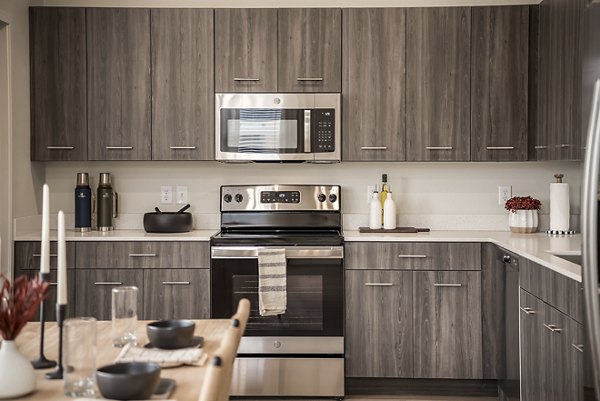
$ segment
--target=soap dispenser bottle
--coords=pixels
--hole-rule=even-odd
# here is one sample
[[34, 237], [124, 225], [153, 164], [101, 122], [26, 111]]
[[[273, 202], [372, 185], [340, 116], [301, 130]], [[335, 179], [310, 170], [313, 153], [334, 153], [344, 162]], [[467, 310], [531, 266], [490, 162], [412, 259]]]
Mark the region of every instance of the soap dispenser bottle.
[[391, 190], [388, 190], [387, 196], [384, 205], [384, 229], [391, 230], [396, 228], [396, 205], [393, 199], [392, 192]]

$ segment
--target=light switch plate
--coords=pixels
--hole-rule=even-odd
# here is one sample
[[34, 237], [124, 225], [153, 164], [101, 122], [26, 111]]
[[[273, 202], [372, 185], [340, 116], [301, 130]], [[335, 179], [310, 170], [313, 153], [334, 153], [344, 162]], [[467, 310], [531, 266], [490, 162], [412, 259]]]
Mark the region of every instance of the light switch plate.
[[367, 188], [367, 203], [368, 205], [371, 201], [373, 196], [373, 192], [377, 189], [377, 186], [375, 185], [368, 185]]
[[172, 202], [172, 186], [161, 186], [160, 203], [163, 204], [171, 204]]
[[177, 186], [176, 189], [176, 203], [179, 204], [187, 204], [188, 202], [188, 187], [186, 186]]
[[498, 204], [504, 206], [505, 202], [512, 197], [512, 187], [510, 186], [499, 186], [498, 189]]

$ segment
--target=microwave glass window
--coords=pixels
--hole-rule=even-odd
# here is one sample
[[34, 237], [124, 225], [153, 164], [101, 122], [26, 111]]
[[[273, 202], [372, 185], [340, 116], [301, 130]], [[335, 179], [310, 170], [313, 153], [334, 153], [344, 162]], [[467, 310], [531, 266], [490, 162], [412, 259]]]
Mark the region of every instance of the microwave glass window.
[[276, 120], [254, 119], [233, 119], [227, 121], [227, 129], [228, 133], [227, 142], [227, 146], [231, 148], [237, 148], [239, 152], [243, 152], [260, 151], [276, 149], [296, 149], [298, 141], [298, 129], [296, 120]]

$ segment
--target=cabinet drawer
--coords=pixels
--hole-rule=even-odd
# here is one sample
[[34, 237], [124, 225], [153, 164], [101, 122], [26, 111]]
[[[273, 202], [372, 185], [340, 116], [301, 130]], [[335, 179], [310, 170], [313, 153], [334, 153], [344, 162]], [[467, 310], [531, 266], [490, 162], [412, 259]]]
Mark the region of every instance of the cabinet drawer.
[[521, 287], [579, 322], [583, 321], [583, 296], [581, 283], [571, 279], [529, 260], [522, 258], [521, 262], [519, 275], [520, 287]]
[[[33, 242], [15, 242], [14, 255], [14, 265], [15, 269], [24, 270], [40, 270], [40, 260], [41, 244], [39, 241]], [[67, 260], [67, 268], [73, 268], [75, 265], [75, 244], [72, 242], [66, 242]], [[50, 269], [57, 269], [57, 242], [53, 240], [50, 244]]]
[[77, 242], [76, 259], [78, 269], [95, 268], [162, 268], [166, 269], [175, 268], [209, 268], [210, 264], [209, 253], [209, 242], [110, 242]]
[[430, 243], [374, 242], [353, 242], [345, 244], [345, 269], [391, 269], [414, 270], [481, 270], [481, 245], [477, 243]]

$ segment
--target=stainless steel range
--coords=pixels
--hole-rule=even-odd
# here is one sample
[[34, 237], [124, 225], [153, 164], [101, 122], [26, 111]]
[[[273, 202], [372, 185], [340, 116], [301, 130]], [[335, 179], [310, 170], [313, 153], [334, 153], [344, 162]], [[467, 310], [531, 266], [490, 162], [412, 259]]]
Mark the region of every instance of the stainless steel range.
[[[249, 298], [252, 304], [250, 316], [235, 365], [231, 396], [266, 397], [279, 396], [340, 398], [344, 396], [343, 279], [343, 248], [340, 186], [330, 185], [260, 185], [256, 186], [222, 186], [221, 191], [221, 231], [211, 239], [211, 318], [226, 318], [232, 315], [240, 298]], [[258, 309], [258, 253], [260, 248], [284, 248], [286, 259], [287, 309], [284, 314], [273, 316], [260, 316]]]

